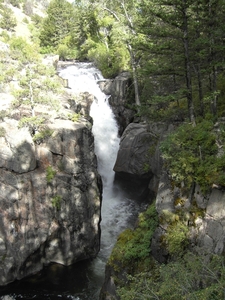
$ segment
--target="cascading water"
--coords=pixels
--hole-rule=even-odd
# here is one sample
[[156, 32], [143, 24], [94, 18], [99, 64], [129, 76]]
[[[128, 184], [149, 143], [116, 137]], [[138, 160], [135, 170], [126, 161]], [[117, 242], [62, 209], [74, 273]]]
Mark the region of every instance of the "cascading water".
[[48, 267], [37, 275], [20, 281], [6, 287], [0, 295], [5, 295], [0, 298], [6, 300], [23, 299], [48, 299], [53, 300], [57, 299], [90, 300], [98, 300], [100, 289], [104, 280], [104, 271], [106, 262], [120, 232], [126, 228], [134, 225], [138, 212], [141, 208], [139, 203], [134, 199], [130, 199], [119, 187], [114, 185], [114, 175], [113, 168], [119, 146], [118, 128], [111, 109], [108, 103], [108, 96], [102, 93], [96, 81], [103, 79], [101, 73], [91, 63], [77, 63], [60, 70], [60, 76], [65, 79], [68, 79], [68, 85], [74, 93], [88, 92], [96, 97], [92, 105], [90, 113], [93, 119], [93, 127], [92, 129], [95, 141], [95, 151], [98, 161], [98, 170], [102, 178], [103, 184], [102, 218], [101, 227], [101, 248], [97, 258], [91, 261], [80, 262], [70, 267], [64, 267], [60, 265], [54, 264]]

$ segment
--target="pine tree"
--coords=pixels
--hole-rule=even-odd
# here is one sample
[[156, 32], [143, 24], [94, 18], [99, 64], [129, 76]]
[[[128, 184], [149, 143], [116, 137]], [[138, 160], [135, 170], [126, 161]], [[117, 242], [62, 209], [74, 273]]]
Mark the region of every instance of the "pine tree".
[[12, 10], [8, 7], [4, 6], [0, 12], [0, 13], [2, 16], [1, 20], [0, 21], [0, 27], [9, 31], [13, 31], [17, 24], [17, 22]]
[[40, 43], [42, 47], [51, 47], [56, 48], [71, 32], [75, 16], [74, 14], [73, 5], [65, 0], [53, 0], [50, 4], [47, 10], [47, 16], [43, 23], [43, 28], [40, 35]]

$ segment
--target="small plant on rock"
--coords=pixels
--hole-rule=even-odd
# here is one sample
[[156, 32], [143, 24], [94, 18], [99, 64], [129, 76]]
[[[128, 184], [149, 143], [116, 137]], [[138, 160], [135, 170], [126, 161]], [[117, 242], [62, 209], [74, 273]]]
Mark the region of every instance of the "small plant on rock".
[[6, 133], [6, 131], [4, 127], [0, 127], [0, 137], [4, 137]]
[[42, 143], [44, 139], [48, 138], [52, 135], [54, 131], [48, 128], [47, 128], [45, 129], [44, 129], [37, 133], [33, 136], [33, 141], [37, 143], [38, 144]]
[[51, 165], [49, 165], [46, 170], [46, 175], [47, 183], [50, 183], [55, 176], [56, 175], [56, 171], [53, 169]]
[[58, 211], [61, 207], [61, 203], [62, 197], [59, 195], [55, 195], [51, 200], [53, 207], [55, 207]]

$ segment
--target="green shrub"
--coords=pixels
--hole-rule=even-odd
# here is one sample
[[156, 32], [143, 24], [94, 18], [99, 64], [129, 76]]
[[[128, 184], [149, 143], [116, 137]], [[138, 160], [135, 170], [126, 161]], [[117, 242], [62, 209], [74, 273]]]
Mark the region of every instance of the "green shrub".
[[23, 63], [32, 62], [30, 63], [38, 62], [39, 56], [38, 50], [39, 50], [38, 46], [35, 44], [31, 44], [26, 41], [27, 40], [22, 37], [12, 37], [10, 40], [10, 46], [11, 54], [11, 58], [15, 60], [18, 60]]
[[54, 131], [48, 128], [47, 128], [45, 129], [44, 129], [37, 133], [33, 136], [33, 141], [39, 144], [42, 142], [43, 142], [44, 139], [48, 138], [52, 135]]
[[53, 179], [55, 176], [57, 172], [53, 169], [51, 165], [49, 165], [46, 169], [46, 175], [47, 183], [50, 183]]
[[128, 280], [121, 285], [117, 292], [117, 293], [121, 300], [133, 300], [139, 299], [144, 300], [149, 299], [178, 300], [187, 300], [185, 299], [194, 300], [219, 300], [224, 299], [225, 277], [225, 264], [224, 257], [215, 255], [209, 256], [201, 256], [188, 252], [182, 259], [178, 259], [163, 265], [164, 264], [158, 266], [158, 272], [153, 273], [150, 267], [148, 271], [128, 276]]
[[67, 45], [63, 44], [60, 44], [57, 49], [57, 54], [59, 55], [59, 59], [62, 60], [66, 60], [67, 57], [68, 59], [70, 52], [70, 50]]
[[178, 185], [183, 182], [189, 188], [194, 181], [201, 186], [203, 192], [207, 190], [213, 183], [220, 184], [225, 186], [224, 174], [225, 168], [225, 156], [217, 157], [218, 149], [216, 142], [216, 136], [213, 130], [214, 129], [212, 121], [204, 120], [194, 127], [190, 124], [183, 124], [173, 133], [169, 135], [167, 139], [162, 142], [161, 147], [162, 155], [167, 166], [174, 181]]
[[113, 267], [117, 269], [117, 262], [119, 261], [121, 267], [131, 267], [135, 262], [147, 259], [150, 255], [150, 247], [151, 239], [156, 228], [158, 224], [158, 218], [154, 203], [153, 205], [152, 203], [147, 210], [139, 215], [139, 222], [137, 228], [134, 230], [128, 229], [121, 233], [118, 238], [117, 242], [113, 250], [109, 260], [109, 264], [113, 266]]
[[13, 31], [17, 24], [17, 22], [13, 12], [10, 8], [4, 6], [1, 13], [2, 17], [0, 20], [0, 27], [9, 31]]
[[61, 206], [61, 202], [62, 198], [60, 195], [55, 195], [51, 200], [53, 207], [54, 207], [58, 210], [60, 210]]
[[15, 7], [20, 8], [20, 2], [22, 1], [18, 0], [10, 0], [10, 4], [11, 4]]
[[0, 137], [4, 137], [6, 133], [6, 131], [4, 127], [0, 127]]
[[184, 253], [188, 244], [189, 244], [189, 231], [188, 226], [181, 221], [178, 221], [168, 226], [166, 233], [164, 237], [164, 241], [166, 245], [167, 250], [169, 251], [170, 255], [175, 256], [182, 256]]
[[18, 126], [19, 128], [26, 127], [26, 126], [28, 127], [32, 126], [30, 127], [37, 127], [43, 124], [45, 120], [43, 117], [39, 117], [35, 116], [33, 117], [25, 117], [20, 119]]
[[78, 122], [81, 116], [79, 113], [75, 113], [73, 114], [68, 114], [68, 119], [74, 122]]

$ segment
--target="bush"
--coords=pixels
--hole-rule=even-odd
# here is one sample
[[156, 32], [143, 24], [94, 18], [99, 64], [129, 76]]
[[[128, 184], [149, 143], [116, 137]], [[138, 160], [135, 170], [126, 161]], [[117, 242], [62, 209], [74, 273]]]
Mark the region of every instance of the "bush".
[[103, 43], [97, 43], [90, 39], [88, 39], [83, 47], [83, 51], [87, 53], [87, 55], [88, 59], [94, 62], [96, 66], [100, 69], [102, 73], [105, 78], [112, 78], [119, 74], [120, 72], [125, 70], [128, 69], [128, 54], [126, 48], [122, 45], [117, 46], [119, 45], [114, 46], [109, 49], [107, 49], [106, 45]]
[[182, 221], [178, 221], [168, 226], [166, 233], [164, 237], [164, 241], [166, 245], [168, 252], [169, 250], [170, 255], [178, 257], [183, 255], [187, 246], [189, 243], [189, 230], [187, 225], [185, 225]]
[[46, 175], [47, 183], [50, 183], [55, 176], [57, 172], [52, 168], [53, 167], [49, 165], [46, 170]]
[[158, 218], [154, 203], [153, 205], [152, 203], [147, 210], [139, 215], [139, 222], [137, 228], [134, 230], [128, 229], [121, 233], [118, 238], [117, 242], [113, 250], [109, 260], [110, 265], [117, 269], [117, 262], [119, 261], [121, 268], [130, 267], [135, 264], [135, 262], [147, 259], [150, 255], [150, 247], [151, 239], [156, 228], [158, 224]]
[[38, 49], [37, 45], [32, 45], [27, 42], [24, 38], [20, 37], [13, 37], [10, 39], [10, 43], [11, 57], [13, 59], [18, 60], [23, 63], [32, 62], [32, 63], [36, 62], [37, 64], [39, 57]]
[[42, 124], [45, 120], [44, 118], [35, 116], [33, 117], [25, 117], [20, 119], [18, 126], [19, 128], [26, 127], [36, 128]]
[[20, 2], [22, 1], [18, 0], [10, 0], [10, 4], [11, 4], [15, 7], [20, 8]]
[[16, 18], [14, 16], [13, 12], [10, 8], [6, 7], [4, 7], [1, 13], [2, 15], [2, 17], [0, 21], [0, 27], [9, 31], [13, 31], [17, 24]]
[[44, 129], [37, 133], [33, 136], [33, 141], [39, 144], [43, 142], [44, 139], [48, 138], [52, 135], [54, 131], [50, 129], [46, 128], [47, 129]]
[[78, 122], [81, 116], [79, 113], [75, 113], [73, 114], [68, 114], [68, 119], [74, 122]]
[[4, 137], [6, 133], [6, 131], [4, 127], [0, 127], [0, 137]]
[[224, 174], [225, 168], [225, 156], [218, 157], [218, 148], [216, 144], [216, 136], [214, 132], [214, 127], [212, 121], [204, 120], [194, 127], [190, 124], [182, 124], [174, 133], [170, 134], [166, 140], [162, 142], [161, 147], [162, 155], [172, 178], [179, 186], [183, 181], [188, 188], [194, 182], [198, 183], [201, 187], [203, 192], [207, 190], [213, 183], [220, 184], [225, 186]]
[[62, 198], [60, 195], [55, 195], [52, 199], [51, 201], [53, 206], [54, 207], [58, 210], [60, 210], [61, 206], [61, 202]]
[[146, 272], [128, 276], [128, 281], [118, 289], [117, 293], [121, 300], [148, 299], [154, 299], [173, 300], [177, 299], [182, 300], [196, 300], [200, 299], [209, 300], [219, 300], [223, 299], [224, 295], [225, 270], [224, 265], [225, 261], [223, 256], [211, 255], [213, 256], [199, 256], [189, 252], [181, 259], [178, 259], [165, 265], [158, 266], [158, 273], [153, 273], [151, 269]]

